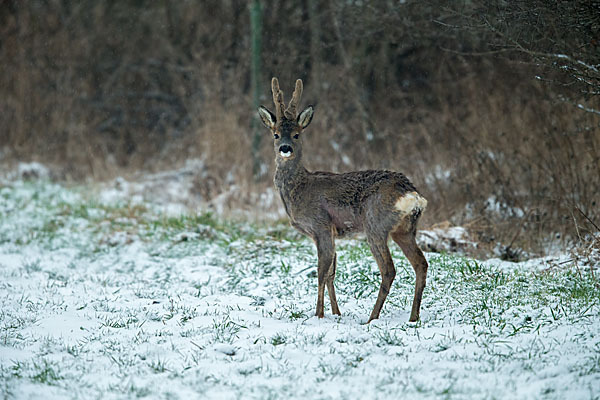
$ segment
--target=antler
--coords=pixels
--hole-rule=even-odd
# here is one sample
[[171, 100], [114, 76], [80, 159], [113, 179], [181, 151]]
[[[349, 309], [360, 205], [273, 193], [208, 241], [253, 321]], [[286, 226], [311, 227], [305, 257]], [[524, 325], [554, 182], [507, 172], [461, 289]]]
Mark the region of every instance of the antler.
[[276, 117], [279, 122], [284, 117], [290, 120], [296, 118], [297, 112], [297, 107], [302, 95], [303, 89], [303, 85], [302, 80], [298, 79], [296, 82], [295, 89], [289, 104], [286, 109], [283, 97], [283, 93], [280, 89], [278, 80], [275, 76], [272, 79], [272, 86], [273, 100], [275, 105]]
[[281, 121], [283, 117], [285, 106], [283, 99], [283, 93], [280, 89], [278, 80], [275, 76], [272, 79], [272, 86], [273, 100], [275, 107], [277, 121]]
[[288, 106], [284, 113], [287, 119], [295, 119], [297, 114], [297, 106], [301, 98], [303, 90], [303, 84], [301, 79], [297, 79], [292, 97]]

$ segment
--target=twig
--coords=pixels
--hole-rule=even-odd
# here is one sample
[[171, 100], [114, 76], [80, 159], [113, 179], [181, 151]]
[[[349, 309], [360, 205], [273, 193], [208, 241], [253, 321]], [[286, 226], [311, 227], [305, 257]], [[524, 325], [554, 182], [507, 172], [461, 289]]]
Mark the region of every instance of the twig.
[[520, 225], [518, 227], [511, 241], [508, 246], [508, 248], [511, 248], [521, 231], [524, 224], [526, 222], [530, 215], [532, 211], [533, 210], [529, 210], [525, 216], [522, 220]]
[[[576, 209], [600, 232], [600, 229], [578, 206], [575, 206]], [[595, 280], [593, 264], [591, 261], [590, 256], [591, 250], [589, 251], [587, 255], [589, 264], [590, 266], [590, 273], [593, 280]], [[576, 220], [575, 222], [576, 230], [581, 242], [583, 243], [583, 241], [579, 233], [578, 224], [577, 226]], [[600, 239], [594, 239], [594, 242], [599, 241]], [[575, 219], [575, 218], [573, 214], [572, 213], [574, 221]]]
[[299, 275], [304, 272], [314, 267], [315, 266], [311, 266], [307, 267], [301, 270], [296, 273], [295, 274], [295, 275]]
[[573, 258], [560, 262], [558, 262], [557, 265], [561, 265], [566, 264], [577, 260]]
[[440, 46], [439, 48], [443, 51], [459, 55], [470, 56], [481, 56], [490, 55], [508, 52], [514, 51], [518, 51], [517, 49], [509, 48], [503, 48], [495, 50], [486, 51], [480, 52], [466, 52], [445, 48]]
[[206, 349], [202, 346], [201, 346], [196, 343], [192, 341], [190, 341], [190, 343], [198, 348], [198, 349], [202, 350]]
[[[580, 269], [578, 265], [578, 261], [579, 257], [575, 254], [573, 253], [577, 250], [573, 250], [572, 252], [573, 258], [575, 262], [575, 266], [581, 279], [583, 279], [582, 276]], [[584, 242], [580, 234], [579, 228], [575, 217], [572, 211], [571, 212], [571, 213], [575, 226], [577, 234], [581, 243], [583, 244]]]
[[575, 207], [582, 215], [583, 216], [595, 227], [598, 232], [600, 232], [600, 228], [582, 211], [578, 206], [575, 206]]

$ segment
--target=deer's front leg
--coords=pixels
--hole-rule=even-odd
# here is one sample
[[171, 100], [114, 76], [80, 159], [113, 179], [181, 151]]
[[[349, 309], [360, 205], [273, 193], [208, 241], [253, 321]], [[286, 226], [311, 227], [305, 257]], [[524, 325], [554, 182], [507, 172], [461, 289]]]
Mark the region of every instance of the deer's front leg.
[[335, 293], [334, 283], [337, 265], [337, 257], [335, 253], [334, 254], [333, 262], [327, 275], [326, 283], [328, 294], [329, 294], [332, 311], [334, 315], [341, 315], [337, 301]]
[[334, 261], [335, 253], [333, 238], [330, 232], [326, 234], [316, 237], [315, 240], [318, 256], [318, 268], [317, 272], [318, 278], [318, 295], [315, 315], [320, 318], [324, 318], [324, 292], [330, 270]]

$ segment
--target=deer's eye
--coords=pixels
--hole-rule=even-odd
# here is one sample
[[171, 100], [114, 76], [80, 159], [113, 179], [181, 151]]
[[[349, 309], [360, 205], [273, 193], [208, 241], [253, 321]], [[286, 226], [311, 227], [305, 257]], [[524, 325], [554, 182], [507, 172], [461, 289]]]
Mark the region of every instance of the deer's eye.
[[280, 136], [278, 135], [280, 134], [274, 133], [274, 139], [279, 139]]
[[298, 139], [299, 138], [299, 134], [295, 134], [293, 137], [294, 139]]

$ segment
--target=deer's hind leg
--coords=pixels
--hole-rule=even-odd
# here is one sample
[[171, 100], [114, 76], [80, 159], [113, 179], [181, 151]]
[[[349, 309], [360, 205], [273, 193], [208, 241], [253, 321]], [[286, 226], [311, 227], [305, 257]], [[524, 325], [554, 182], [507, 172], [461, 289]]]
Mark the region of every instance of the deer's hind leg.
[[379, 318], [380, 312], [387, 297], [396, 274], [395, 268], [393, 262], [387, 243], [387, 238], [367, 237], [370, 247], [372, 253], [377, 262], [380, 272], [382, 281], [376, 302], [368, 322]]
[[414, 231], [408, 232], [396, 231], [391, 234], [392, 239], [398, 244], [414, 269], [416, 277], [415, 286], [415, 291], [413, 303], [409, 321], [413, 322], [419, 319], [422, 296], [424, 288], [426, 284], [426, 279], [428, 264], [422, 252], [416, 242]]

